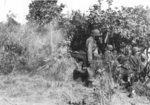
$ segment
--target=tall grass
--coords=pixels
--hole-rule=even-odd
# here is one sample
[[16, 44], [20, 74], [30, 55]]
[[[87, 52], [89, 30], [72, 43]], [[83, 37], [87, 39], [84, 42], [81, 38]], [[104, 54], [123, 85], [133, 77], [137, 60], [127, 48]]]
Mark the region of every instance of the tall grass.
[[[36, 70], [42, 66], [47, 65], [51, 65], [49, 61], [55, 62], [56, 64], [53, 65], [53, 70], [54, 69], [58, 72], [58, 71], [61, 72], [57, 69], [65, 69], [67, 63], [70, 62], [69, 58], [65, 60], [60, 59], [63, 58], [61, 57], [67, 56], [67, 47], [62, 45], [64, 45], [64, 35], [62, 31], [60, 31], [62, 30], [57, 28], [57, 22], [54, 22], [41, 27], [38, 26], [34, 24], [18, 25], [16, 25], [10, 21], [7, 22], [9, 23], [1, 23], [0, 26], [0, 50], [1, 48], [0, 55], [0, 61], [1, 73], [8, 74], [12, 72], [12, 71], [31, 72]], [[52, 66], [49, 66], [49, 70], [51, 70]], [[58, 64], [59, 64], [63, 66], [55, 65]], [[55, 69], [54, 66], [56, 66], [56, 68]], [[68, 62], [65, 61], [69, 60], [68, 61]], [[57, 73], [53, 73], [56, 74], [58, 74]], [[58, 59], [60, 60], [55, 60]]]
[[[52, 23], [54, 24], [48, 24], [42, 27], [40, 27], [34, 24], [18, 25], [13, 25], [13, 23], [9, 23], [9, 27], [7, 23], [3, 24], [0, 24], [0, 72], [3, 74], [7, 75], [15, 73], [20, 74], [26, 74], [31, 77], [41, 76], [42, 77], [46, 80], [56, 82], [54, 83], [61, 82], [64, 84], [69, 82], [70, 84], [67, 88], [71, 87], [74, 94], [71, 94], [70, 97], [75, 97], [77, 95], [79, 101], [81, 101], [85, 100], [85, 97], [89, 97], [86, 99], [87, 105], [93, 105], [89, 103], [97, 104], [95, 103], [101, 103], [101, 105], [108, 105], [110, 100], [111, 94], [111, 83], [109, 73], [105, 72], [101, 75], [100, 79], [96, 79], [98, 80], [98, 82], [94, 88], [85, 90], [85, 87], [78, 87], [81, 85], [77, 84], [74, 87], [72, 83], [71, 84], [72, 78], [72, 74], [75, 67], [74, 59], [72, 58], [68, 52], [68, 48], [64, 39], [65, 35], [62, 31], [62, 30], [57, 28], [57, 22]], [[80, 92], [84, 90], [83, 97]], [[80, 98], [78, 96], [81, 95]], [[100, 66], [102, 66], [101, 63]], [[77, 90], [78, 94], [76, 92]], [[67, 89], [66, 92], [67, 94]], [[95, 96], [92, 95], [94, 94]]]

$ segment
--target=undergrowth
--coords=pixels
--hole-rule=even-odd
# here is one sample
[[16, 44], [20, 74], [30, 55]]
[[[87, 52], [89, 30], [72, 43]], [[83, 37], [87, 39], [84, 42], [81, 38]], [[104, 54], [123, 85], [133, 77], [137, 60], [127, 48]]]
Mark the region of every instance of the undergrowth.
[[113, 80], [111, 71], [112, 67], [108, 67], [108, 65], [104, 65], [101, 61], [98, 65], [100, 67], [98, 71], [100, 71], [98, 76], [97, 76], [93, 87], [91, 88], [84, 87], [82, 84], [73, 81], [73, 71], [75, 68], [75, 60], [71, 56], [68, 51], [69, 50], [66, 42], [64, 39], [65, 32], [64, 34], [61, 29], [59, 29], [54, 25], [48, 24], [43, 27], [39, 27], [34, 24], [18, 25], [14, 25], [8, 21], [8, 23], [1, 23], [0, 26], [0, 69], [1, 77], [0, 88], [8, 95], [12, 97], [28, 96], [35, 95], [41, 95], [49, 97], [48, 98], [58, 100], [58, 104], [62, 103], [65, 105], [111, 105], [111, 98], [114, 92], [113, 90], [115, 85]]
[[[69, 55], [68, 48], [63, 38], [64, 34], [58, 29], [49, 24], [49, 25], [42, 27], [42, 29], [33, 24], [27, 24], [23, 26], [19, 25], [13, 25], [8, 28], [7, 23], [0, 25], [0, 54], [0, 70], [1, 74], [7, 75], [7, 77], [0, 76], [4, 79], [0, 84], [2, 88], [8, 92], [11, 97], [26, 96], [37, 94], [42, 94], [42, 95], [46, 94], [50, 98], [52, 94], [56, 94], [51, 97], [57, 96], [55, 98], [60, 98], [60, 102], [64, 101], [64, 105], [68, 104], [73, 105], [97, 105], [101, 102], [101, 105], [109, 105], [111, 94], [111, 85], [110, 76], [104, 72], [99, 79], [96, 80], [98, 81], [93, 88], [89, 88], [85, 87], [79, 83], [74, 82], [72, 78], [73, 76], [73, 71], [75, 68], [75, 60]], [[54, 88], [58, 91], [51, 91], [49, 94], [47, 92]], [[51, 34], [53, 37], [54, 42], [51, 42]], [[51, 44], [54, 44], [52, 49]], [[63, 93], [59, 93], [59, 91]], [[28, 88], [28, 90], [25, 89]]]

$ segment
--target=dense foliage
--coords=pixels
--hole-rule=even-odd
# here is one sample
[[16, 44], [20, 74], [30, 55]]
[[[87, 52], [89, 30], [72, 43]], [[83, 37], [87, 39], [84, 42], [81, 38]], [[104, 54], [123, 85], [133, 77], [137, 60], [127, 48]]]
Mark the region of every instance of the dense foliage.
[[57, 0], [34, 0], [29, 6], [29, 14], [27, 16], [27, 20], [35, 22], [41, 25], [44, 25], [48, 23], [54, 19], [56, 18], [58, 19], [60, 18], [60, 14], [62, 11], [64, 7], [64, 6], [62, 3], [59, 7], [57, 4]]
[[[94, 81], [95, 85], [94, 92], [87, 93], [86, 89], [70, 82], [72, 79], [72, 74], [75, 67], [76, 62], [72, 58], [68, 52], [68, 45], [71, 51], [77, 51], [86, 49], [85, 45], [86, 39], [90, 36], [91, 30], [95, 28], [99, 29], [102, 34], [102, 41], [98, 42], [100, 50], [104, 52], [106, 45], [109, 44], [113, 45], [115, 49], [119, 52], [124, 48], [128, 46], [139, 46], [145, 48], [149, 48], [150, 30], [150, 7], [144, 8], [143, 6], [129, 7], [121, 7], [121, 9], [111, 9], [112, 0], [107, 0], [109, 7], [107, 10], [101, 10], [101, 2], [102, 0], [98, 0], [100, 5], [93, 5], [89, 10], [89, 14], [85, 14], [78, 11], [74, 11], [70, 14], [65, 15], [61, 13], [64, 7], [64, 5], [57, 6], [57, 0], [33, 0], [29, 7], [29, 14], [27, 15], [28, 23], [24, 25], [21, 25], [15, 21], [15, 19], [13, 15], [8, 16], [8, 23], [0, 23], [0, 73], [5, 74], [9, 74], [13, 72], [21, 72], [25, 73], [30, 74], [31, 77], [37, 74], [41, 75], [46, 79], [53, 81], [60, 81], [62, 82], [61, 86], [65, 81], [69, 84], [68, 88], [73, 89], [75, 85], [79, 91], [79, 95], [73, 95], [81, 101], [85, 101], [85, 92], [86, 94], [86, 101], [87, 105], [93, 105], [101, 103], [109, 103], [111, 97], [113, 93], [112, 89], [114, 84], [112, 78], [119, 77], [116, 65], [108, 67], [108, 65], [102, 64], [101, 59], [98, 65], [102, 71], [98, 80]], [[78, 101], [74, 103], [75, 99], [72, 100], [68, 99], [68, 104], [73, 104], [78, 103]], [[113, 72], [112, 77], [110, 71], [112, 70], [117, 72]], [[84, 94], [82, 99], [81, 90]], [[53, 54], [52, 53], [52, 46], [54, 49]], [[75, 90], [72, 91], [76, 94]], [[42, 30], [40, 30], [42, 25]]]
[[[103, 36], [103, 44], [105, 45], [106, 43], [111, 44], [112, 44], [117, 51], [121, 51], [120, 50], [128, 45], [132, 45], [134, 41], [136, 42], [138, 46], [148, 45], [148, 41], [146, 41], [148, 34], [150, 30], [149, 28], [150, 22], [149, 23], [150, 17], [150, 8], [144, 8], [143, 6], [131, 7], [122, 7], [121, 9], [117, 9], [117, 8], [114, 10], [110, 8], [109, 8], [106, 10], [101, 10], [99, 13], [99, 7], [98, 5], [94, 5], [93, 8], [90, 8], [90, 13], [89, 15], [85, 15], [77, 11], [74, 13], [72, 18], [70, 22], [74, 27], [74, 33], [75, 33], [74, 37], [70, 37], [72, 38], [71, 48], [74, 50], [79, 50], [83, 49], [85, 44], [85, 40], [90, 34], [90, 30], [94, 28], [97, 28], [102, 32]], [[105, 41], [106, 34], [107, 36], [108, 34], [109, 39]], [[139, 43], [140, 41], [144, 42], [146, 43]]]
[[[21, 64], [27, 69], [31, 70], [35, 69], [39, 67], [37, 62], [39, 62], [48, 57], [51, 53], [50, 40], [51, 42], [50, 33], [57, 38], [53, 40], [65, 38], [66, 42], [70, 43], [62, 43], [61, 41], [59, 46], [66, 44], [70, 47], [72, 51], [78, 50], [77, 51], [85, 49], [85, 40], [89, 37], [90, 33], [93, 28], [98, 28], [103, 36], [102, 44], [103, 45], [99, 44], [100, 49], [104, 52], [106, 44], [112, 44], [117, 52], [121, 51], [125, 47], [131, 45], [136, 45], [147, 48], [149, 47], [150, 19], [150, 7], [144, 8], [143, 6], [129, 7], [123, 7], [120, 9], [113, 9], [112, 10], [110, 6], [107, 10], [101, 10], [100, 5], [95, 5], [89, 8], [89, 14], [85, 14], [78, 11], [72, 11], [72, 13], [68, 15], [60, 14], [64, 7], [64, 5], [57, 6], [57, 1], [50, 1], [45, 0], [41, 1], [35, 0], [30, 4], [29, 9], [29, 13], [27, 17], [29, 23], [35, 23], [46, 26], [48, 24], [52, 22], [50, 21], [56, 20], [58, 28], [52, 31], [50, 27], [47, 27], [48, 31], [44, 33], [40, 31], [37, 32], [38, 25], [33, 25], [29, 24], [22, 26], [16, 22], [13, 15], [8, 16], [8, 22], [4, 24], [5, 23], [0, 23], [0, 38], [1, 58], [1, 68], [6, 72], [10, 70], [5, 66], [10, 64], [10, 69], [17, 69], [16, 67]], [[44, 45], [40, 48], [33, 47], [39, 37], [46, 35], [48, 44]], [[62, 29], [58, 36], [56, 35], [58, 29]], [[61, 38], [57, 37], [61, 35], [66, 37]], [[111, 5], [111, 0], [108, 0], [109, 5]], [[107, 36], [109, 39], [105, 40]]]

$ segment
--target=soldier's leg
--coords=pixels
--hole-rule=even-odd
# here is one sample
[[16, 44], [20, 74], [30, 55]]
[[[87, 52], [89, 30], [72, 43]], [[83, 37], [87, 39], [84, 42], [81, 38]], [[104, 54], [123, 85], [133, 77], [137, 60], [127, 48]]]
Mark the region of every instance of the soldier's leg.
[[131, 76], [131, 78], [130, 83], [131, 81], [129, 91], [130, 92], [128, 96], [129, 97], [133, 97], [133, 95], [137, 94], [135, 92], [134, 85], [133, 87], [134, 82], [137, 82], [137, 72], [134, 71]]
[[88, 73], [88, 77], [86, 82], [86, 86], [91, 87], [93, 86], [93, 80], [94, 82], [93, 76], [94, 78], [94, 73], [91, 67], [88, 67], [87, 69]]
[[89, 75], [89, 79], [94, 79], [96, 70], [97, 70], [97, 66], [98, 66], [96, 61], [94, 61], [90, 63], [90, 67], [88, 69]]
[[81, 59], [77, 59], [76, 57], [76, 61], [75, 65], [76, 67], [74, 71], [73, 72], [73, 78], [74, 80], [78, 80], [82, 79], [81, 76], [82, 67], [83, 61]]
[[147, 64], [146, 71], [146, 75], [145, 79], [146, 79], [144, 83], [142, 84], [147, 85], [150, 81], [150, 64]]
[[88, 68], [87, 68], [89, 76], [88, 79], [91, 80], [93, 79], [94, 75], [93, 69], [90, 67]]

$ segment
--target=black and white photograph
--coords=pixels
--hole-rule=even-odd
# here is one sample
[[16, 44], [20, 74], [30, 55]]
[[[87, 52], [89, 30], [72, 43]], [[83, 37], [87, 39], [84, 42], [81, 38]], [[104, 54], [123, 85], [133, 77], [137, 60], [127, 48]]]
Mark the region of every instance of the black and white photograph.
[[0, 0], [0, 105], [150, 105], [150, 0]]

